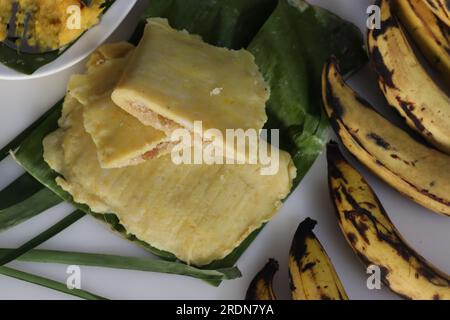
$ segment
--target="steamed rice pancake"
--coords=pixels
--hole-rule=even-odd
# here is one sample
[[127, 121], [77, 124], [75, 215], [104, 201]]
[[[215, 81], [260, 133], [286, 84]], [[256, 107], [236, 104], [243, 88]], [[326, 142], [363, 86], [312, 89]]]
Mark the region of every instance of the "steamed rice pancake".
[[105, 97], [91, 103], [87, 106], [83, 117], [85, 129], [91, 136], [97, 148], [98, 159], [102, 168], [118, 168], [137, 164], [152, 158], [168, 153], [172, 145], [164, 133], [151, 127], [143, 125], [139, 121], [116, 106], [112, 101], [110, 97]]
[[112, 91], [120, 78], [124, 70], [126, 65], [130, 58], [134, 48], [131, 44], [125, 46], [121, 43], [108, 45], [106, 48], [101, 47], [94, 52], [90, 57], [86, 65], [88, 71], [83, 74], [76, 74], [71, 76], [67, 88], [68, 93], [75, 97], [81, 104], [86, 105], [103, 97], [110, 96]]
[[96, 147], [83, 125], [83, 113], [86, 108], [76, 100], [72, 100], [70, 104], [65, 104], [71, 109], [62, 111], [65, 116], [60, 121], [61, 128], [44, 139], [44, 158], [53, 169], [62, 175], [56, 181], [62, 188], [71, 194], [76, 202], [86, 204], [96, 213], [115, 213], [126, 230], [141, 240], [161, 250], [170, 252], [187, 263], [200, 266], [225, 257], [255, 230], [259, 228], [275, 214], [290, 191], [296, 170], [288, 153], [280, 152], [280, 168], [277, 174], [272, 176], [260, 175], [260, 165], [174, 165], [169, 154], [134, 166], [115, 169], [102, 169], [97, 159]]
[[113, 103], [110, 96], [124, 69], [134, 48], [132, 45], [123, 43], [109, 44], [99, 48], [91, 57], [87, 64], [87, 73], [72, 76], [68, 85], [68, 95], [76, 99], [86, 107], [83, 119], [85, 129], [91, 136], [96, 146], [98, 158], [101, 168], [115, 168], [138, 164], [146, 160], [169, 152], [172, 144], [163, 132], [150, 126], [146, 126]]
[[[171, 28], [167, 20], [160, 18], [150, 18], [147, 22], [143, 37], [135, 51], [119, 83], [112, 94], [113, 101], [122, 108], [146, 124], [162, 130], [169, 134], [177, 128], [184, 128], [201, 136], [208, 129], [219, 130], [225, 138], [226, 129], [253, 129], [259, 132], [267, 120], [265, 104], [269, 97], [269, 89], [255, 63], [253, 55], [244, 49], [236, 51], [207, 44], [198, 36]], [[222, 146], [225, 142], [225, 151], [236, 150], [233, 141], [217, 141]], [[193, 125], [197, 121], [202, 121], [203, 131], [199, 130]]]

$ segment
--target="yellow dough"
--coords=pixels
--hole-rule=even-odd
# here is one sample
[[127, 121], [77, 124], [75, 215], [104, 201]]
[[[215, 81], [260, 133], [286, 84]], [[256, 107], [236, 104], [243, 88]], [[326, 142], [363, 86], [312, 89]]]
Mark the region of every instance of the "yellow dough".
[[68, 85], [68, 95], [76, 99], [86, 107], [84, 114], [84, 125], [86, 130], [91, 136], [97, 148], [98, 159], [102, 168], [115, 168], [137, 164], [146, 160], [169, 152], [172, 144], [163, 132], [150, 126], [146, 126], [129, 114], [114, 104], [110, 96], [124, 69], [134, 47], [123, 43], [109, 44], [99, 48], [90, 58], [87, 64], [87, 73], [72, 76]]
[[[266, 121], [265, 104], [269, 97], [269, 89], [260, 73], [251, 53], [245, 50], [235, 51], [206, 44], [199, 36], [189, 34], [185, 31], [178, 31], [170, 27], [166, 19], [151, 17], [148, 21], [143, 37], [135, 51], [119, 83], [112, 94], [112, 98], [115, 103], [145, 124], [153, 126], [170, 134], [173, 130], [181, 127], [200, 135], [208, 129], [218, 129], [225, 136], [226, 129], [251, 129], [260, 130]], [[202, 121], [202, 132], [197, 132], [194, 126], [194, 121]], [[225, 148], [235, 148], [232, 141], [219, 141], [226, 142]]]
[[124, 168], [112, 169], [102, 169], [98, 164], [96, 147], [83, 125], [83, 113], [86, 107], [73, 99], [70, 110], [65, 110], [64, 115], [60, 122], [61, 128], [44, 139], [44, 158], [51, 167], [63, 176], [56, 180], [62, 188], [71, 194], [76, 202], [86, 204], [96, 213], [115, 213], [126, 230], [141, 240], [159, 249], [171, 252], [185, 262], [195, 265], [205, 265], [211, 262], [225, 257], [256, 229], [273, 217], [290, 191], [296, 172], [290, 155], [280, 150], [280, 165], [276, 175], [266, 176], [260, 174], [260, 165], [175, 165], [169, 155], [147, 161], [141, 164]]

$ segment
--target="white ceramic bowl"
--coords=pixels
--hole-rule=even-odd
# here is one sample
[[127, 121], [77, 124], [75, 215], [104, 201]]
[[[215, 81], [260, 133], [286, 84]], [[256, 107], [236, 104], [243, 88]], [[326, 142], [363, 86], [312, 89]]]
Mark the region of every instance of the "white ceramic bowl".
[[65, 52], [54, 61], [40, 68], [31, 75], [27, 75], [16, 71], [7, 67], [0, 63], [0, 80], [15, 80], [34, 79], [50, 75], [70, 67], [84, 59], [108, 38], [115, 29], [117, 28], [137, 2], [137, 0], [117, 0], [101, 18], [99, 24], [90, 29]]

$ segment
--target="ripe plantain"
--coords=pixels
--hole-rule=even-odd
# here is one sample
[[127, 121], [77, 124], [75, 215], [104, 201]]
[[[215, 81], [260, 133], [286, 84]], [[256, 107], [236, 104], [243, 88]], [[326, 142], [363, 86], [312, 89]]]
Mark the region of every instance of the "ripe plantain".
[[449, 1], [447, 0], [424, 0], [424, 2], [435, 15], [448, 27], [450, 27], [450, 8]]
[[340, 227], [347, 241], [366, 267], [374, 265], [380, 268], [382, 282], [396, 293], [406, 298], [423, 300], [428, 299], [450, 299], [450, 280], [449, 276], [439, 271], [410, 247], [404, 240], [390, 220], [374, 192], [361, 175], [343, 157], [337, 145], [332, 143], [328, 145], [327, 157], [328, 161], [329, 186], [331, 197], [335, 207]]
[[423, 0], [394, 0], [395, 13], [409, 32], [422, 52], [434, 68], [446, 82], [450, 87], [450, 53], [449, 28], [442, 23], [432, 12]]
[[336, 61], [333, 59], [324, 67], [322, 92], [324, 105], [334, 130], [348, 150], [360, 161], [386, 182], [398, 191], [425, 207], [442, 214], [450, 216], [450, 156], [418, 142], [402, 130], [398, 128], [379, 114], [362, 98], [355, 93], [344, 81], [339, 73]]
[[277, 261], [273, 259], [269, 259], [268, 263], [264, 267], [255, 277], [250, 284], [246, 294], [246, 300], [277, 300], [273, 288], [273, 279], [275, 275], [279, 268], [279, 265]]
[[300, 224], [293, 240], [289, 258], [289, 273], [293, 300], [348, 300], [347, 295], [339, 278], [327, 254], [319, 241], [313, 232], [313, 230], [317, 222], [308, 218]]
[[391, 0], [380, 0], [376, 2], [381, 6], [381, 29], [368, 30], [368, 47], [372, 63], [378, 75], [378, 82], [389, 104], [397, 110], [406, 121], [409, 126], [421, 134], [425, 139], [438, 148], [445, 152], [450, 153], [450, 99], [433, 80], [418, 60], [399, 23], [392, 13], [391, 8]]

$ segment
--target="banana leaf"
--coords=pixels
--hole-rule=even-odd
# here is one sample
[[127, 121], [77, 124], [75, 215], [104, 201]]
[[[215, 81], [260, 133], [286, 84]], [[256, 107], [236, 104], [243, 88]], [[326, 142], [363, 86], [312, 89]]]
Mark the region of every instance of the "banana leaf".
[[0, 266], [7, 264], [12, 261], [19, 257], [25, 253], [35, 248], [50, 239], [70, 226], [86, 215], [83, 211], [77, 210], [64, 218], [52, 226], [26, 242], [18, 248], [12, 251], [5, 255], [0, 255]]
[[[325, 10], [313, 7], [300, 0], [295, 1], [280, 0], [276, 8], [249, 46], [250, 51], [256, 56], [256, 60], [263, 74], [272, 87], [272, 97], [267, 108], [269, 119], [268, 128], [280, 128], [282, 135], [281, 147], [292, 154], [299, 172], [298, 184], [324, 146], [325, 140], [326, 122], [321, 111], [320, 86], [320, 77], [322, 66], [329, 56], [334, 55], [344, 61], [344, 71], [348, 73], [356, 71], [365, 63], [366, 57], [361, 34], [354, 26]], [[234, 32], [240, 28], [231, 28], [224, 20], [227, 15], [215, 13], [216, 20], [194, 13], [205, 4], [226, 6], [234, 3], [244, 7], [240, 1], [222, 1], [152, 0], [147, 16], [161, 16], [169, 18], [171, 24], [175, 24], [177, 28], [193, 31], [214, 44], [236, 47], [245, 43], [248, 36], [236, 41], [236, 36], [212, 36], [213, 30], [228, 30]], [[57, 104], [52, 112], [23, 142], [15, 155], [15, 159], [33, 176], [63, 199], [72, 202], [71, 196], [58, 187], [54, 180], [56, 175], [43, 160], [42, 139], [56, 128], [61, 106]], [[76, 207], [110, 224], [111, 228], [130, 240], [135, 242], [165, 260], [176, 261], [175, 257], [170, 253], [159, 251], [129, 235], [119, 223], [115, 215], [100, 215], [92, 213], [85, 205], [75, 204]], [[259, 231], [255, 231], [244, 243], [223, 260], [214, 262], [207, 269], [232, 267], [257, 235]], [[257, 1], [247, 0], [253, 4]], [[184, 16], [185, 11], [191, 15]]]
[[[71, 44], [61, 49], [43, 53], [24, 53], [9, 47], [2, 42], [0, 42], [0, 62], [6, 66], [12, 69], [25, 74], [33, 74], [36, 70], [49, 63], [54, 61], [68, 49], [74, 43], [79, 39], [77, 39]], [[102, 7], [104, 7], [103, 12], [106, 12], [109, 7], [113, 4], [115, 0], [107, 0]]]
[[[150, 272], [156, 272], [180, 275], [188, 276], [200, 279], [214, 281], [229, 280], [237, 278], [242, 275], [237, 268], [228, 268], [213, 270], [207, 270], [168, 261], [160, 260], [152, 260], [145, 258], [100, 254], [61, 251], [47, 250], [30, 250], [17, 258], [17, 261], [26, 262], [72, 265], [78, 265], [96, 267], [120, 269]], [[15, 250], [1, 248], [0, 255], [10, 255]]]
[[[22, 141], [40, 124], [49, 116], [52, 111], [50, 108], [48, 111], [47, 111], [35, 121], [27, 128], [23, 131], [10, 142], [0, 150], [0, 161], [1, 161], [7, 157], [10, 153], [10, 151], [14, 151], [17, 147], [18, 148]], [[60, 100], [57, 104], [62, 102], [64, 100]]]
[[84, 299], [89, 300], [106, 300], [106, 298], [96, 295], [84, 290], [76, 289], [69, 289], [65, 283], [58, 282], [53, 280], [11, 268], [3, 266], [0, 266], [0, 274], [6, 276], [38, 285], [64, 293]]
[[25, 173], [0, 192], [0, 233], [25, 221], [62, 202], [62, 199], [45, 187], [39, 182], [27, 173]]
[[248, 49], [255, 57], [257, 64], [271, 88], [271, 97], [267, 105], [267, 111], [269, 118], [266, 128], [280, 130], [280, 147], [290, 153], [297, 168], [297, 177], [293, 186], [298, 185], [323, 149], [327, 140], [328, 130], [328, 121], [321, 105], [321, 77], [323, 65], [332, 54], [342, 62], [342, 72], [347, 75], [356, 71], [366, 63], [367, 57], [363, 44], [362, 35], [357, 27], [332, 13], [320, 7], [309, 5], [304, 1], [300, 0], [293, 1], [281, 0], [272, 15], [251, 43]]
[[[56, 195], [50, 190], [46, 188], [29, 174], [25, 173], [18, 178], [0, 192], [0, 232], [4, 231], [28, 220], [48, 209], [62, 202], [62, 199]], [[0, 161], [4, 160], [12, 151], [19, 147], [20, 143], [43, 121], [48, 117], [52, 110], [48, 110], [26, 129], [17, 136], [9, 143], [0, 150]], [[21, 189], [21, 193], [16, 191]]]
[[277, 0], [227, 0], [213, 1], [209, 0], [205, 1], [191, 0], [152, 0], [144, 15], [144, 18], [157, 17], [163, 17], [168, 19], [172, 27], [180, 30], [184, 29], [193, 34], [201, 35], [204, 41], [214, 45], [236, 49], [247, 47], [255, 35], [271, 14], [277, 5]]

